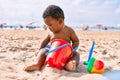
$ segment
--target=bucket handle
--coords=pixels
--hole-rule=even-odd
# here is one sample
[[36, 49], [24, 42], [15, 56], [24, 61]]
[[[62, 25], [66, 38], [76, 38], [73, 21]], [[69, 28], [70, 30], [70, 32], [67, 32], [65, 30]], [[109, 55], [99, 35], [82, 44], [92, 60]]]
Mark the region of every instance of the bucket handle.
[[64, 44], [58, 47], [47, 52], [46, 55], [50, 54], [50, 53], [60, 49], [69, 45], [69, 43], [65, 44]]
[[94, 47], [94, 42], [93, 40], [89, 53], [88, 60], [83, 63], [86, 65], [87, 65], [91, 58], [93, 53]]

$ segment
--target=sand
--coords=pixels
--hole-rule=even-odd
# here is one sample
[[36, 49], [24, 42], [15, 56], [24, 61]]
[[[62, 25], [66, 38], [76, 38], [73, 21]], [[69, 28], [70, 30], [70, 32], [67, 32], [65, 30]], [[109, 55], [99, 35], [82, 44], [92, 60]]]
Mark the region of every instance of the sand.
[[[105, 70], [105, 73], [109, 73], [112, 71], [120, 71], [120, 31], [78, 31], [76, 30], [77, 35], [79, 38], [80, 42], [79, 49], [77, 50], [80, 54], [80, 61], [79, 66], [78, 66], [76, 71], [74, 72], [70, 72], [63, 70], [58, 70], [54, 68], [45, 67], [42, 71], [38, 71], [28, 72], [23, 71], [23, 67], [33, 61], [35, 57], [34, 56], [35, 52], [39, 49], [39, 44], [43, 37], [45, 36], [46, 32], [47, 31], [37, 30], [0, 30], [0, 80], [65, 80], [63, 79], [68, 80], [109, 80], [108, 77], [103, 74], [93, 74], [89, 73], [86, 71], [86, 67], [82, 62], [87, 60], [87, 59], [92, 42], [93, 40], [95, 43], [95, 48], [93, 54], [94, 58], [102, 60], [105, 64], [106, 68]], [[116, 77], [120, 78], [117, 76], [116, 76]]]

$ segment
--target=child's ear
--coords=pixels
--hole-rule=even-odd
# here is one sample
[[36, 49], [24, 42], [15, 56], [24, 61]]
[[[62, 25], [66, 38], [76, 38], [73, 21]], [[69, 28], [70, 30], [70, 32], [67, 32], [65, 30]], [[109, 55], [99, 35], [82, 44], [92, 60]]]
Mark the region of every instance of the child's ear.
[[63, 19], [61, 17], [59, 20], [59, 24], [63, 23]]

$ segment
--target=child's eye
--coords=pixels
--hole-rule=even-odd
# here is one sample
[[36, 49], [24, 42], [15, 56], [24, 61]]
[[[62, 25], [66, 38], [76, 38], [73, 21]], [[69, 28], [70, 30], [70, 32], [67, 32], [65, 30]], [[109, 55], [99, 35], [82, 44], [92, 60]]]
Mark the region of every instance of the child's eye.
[[47, 26], [52, 26], [52, 24], [51, 24]]

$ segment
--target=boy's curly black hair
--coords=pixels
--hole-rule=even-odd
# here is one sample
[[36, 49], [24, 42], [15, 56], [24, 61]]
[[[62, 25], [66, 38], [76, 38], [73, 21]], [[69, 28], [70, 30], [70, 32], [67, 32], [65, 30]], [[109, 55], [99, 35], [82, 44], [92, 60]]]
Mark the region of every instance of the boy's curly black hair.
[[50, 16], [55, 19], [63, 18], [64, 20], [65, 16], [64, 18], [64, 13], [62, 9], [58, 6], [54, 5], [50, 5], [50, 7], [49, 5], [43, 13], [43, 17], [44, 19], [49, 16]]

